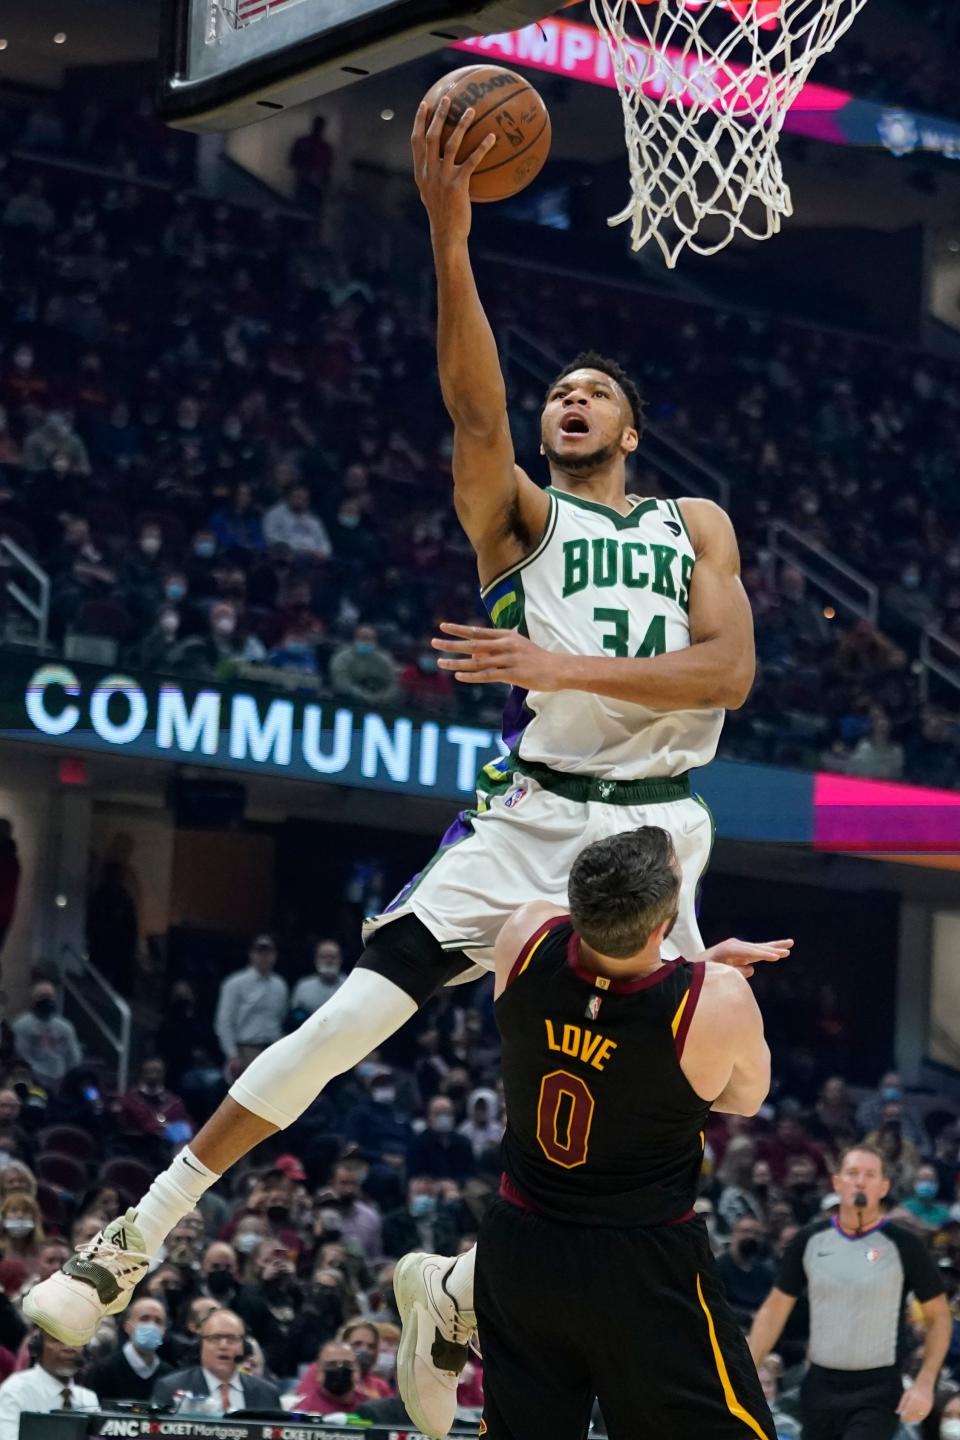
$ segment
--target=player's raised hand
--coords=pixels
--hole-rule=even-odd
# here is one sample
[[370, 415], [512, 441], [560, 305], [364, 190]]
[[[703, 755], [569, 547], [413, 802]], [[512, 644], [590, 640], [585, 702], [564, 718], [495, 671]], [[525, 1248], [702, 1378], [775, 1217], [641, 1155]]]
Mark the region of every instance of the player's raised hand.
[[495, 135], [488, 135], [464, 162], [457, 163], [456, 158], [462, 141], [475, 117], [475, 110], [468, 107], [444, 143], [443, 130], [450, 104], [449, 97], [443, 97], [431, 117], [425, 102], [418, 107], [411, 137], [414, 173], [421, 199], [429, 215], [432, 235], [435, 241], [465, 241], [469, 234], [472, 216], [469, 188], [471, 176], [496, 142]]
[[503, 630], [480, 626], [467, 626], [444, 621], [440, 626], [444, 638], [434, 638], [432, 644], [434, 649], [446, 652], [447, 657], [438, 661], [438, 668], [454, 673], [455, 680], [471, 684], [501, 683], [529, 690], [550, 691], [562, 688], [558, 683], [558, 655], [540, 647], [514, 629]]
[[756, 964], [773, 963], [789, 957], [795, 943], [793, 939], [787, 939], [756, 943], [730, 938], [706, 950], [699, 958], [728, 965], [741, 971], [747, 979], [753, 976]]

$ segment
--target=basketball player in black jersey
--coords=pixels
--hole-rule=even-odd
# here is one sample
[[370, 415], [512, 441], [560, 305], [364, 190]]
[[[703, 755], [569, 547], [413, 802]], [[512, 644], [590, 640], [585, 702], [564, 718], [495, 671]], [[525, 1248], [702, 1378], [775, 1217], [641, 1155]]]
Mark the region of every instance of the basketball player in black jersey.
[[569, 916], [539, 901], [523, 907], [502, 929], [496, 948], [496, 1015], [501, 1037], [507, 1123], [501, 1195], [482, 1222], [477, 1253], [475, 1295], [485, 1379], [484, 1433], [491, 1440], [584, 1440], [597, 1397], [612, 1440], [771, 1440], [776, 1434], [746, 1342], [722, 1293], [703, 1224], [693, 1212], [709, 1111], [754, 1115], [769, 1091], [770, 1061], [759, 1010], [744, 976], [723, 965], [660, 960], [660, 947], [676, 916], [680, 874], [668, 832], [647, 827], [593, 843], [576, 860], [569, 880]]

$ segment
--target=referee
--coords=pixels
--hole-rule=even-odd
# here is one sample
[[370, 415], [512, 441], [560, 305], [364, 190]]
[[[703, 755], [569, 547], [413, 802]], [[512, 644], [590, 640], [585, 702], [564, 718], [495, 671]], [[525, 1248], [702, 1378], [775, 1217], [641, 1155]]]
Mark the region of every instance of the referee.
[[[758, 1367], [774, 1347], [799, 1296], [806, 1288], [810, 1309], [809, 1367], [801, 1389], [801, 1414], [804, 1440], [891, 1440], [901, 1423], [916, 1424], [924, 1419], [932, 1409], [935, 1384], [951, 1339], [951, 1318], [938, 1271], [922, 1240], [909, 1230], [884, 1218], [879, 1207], [890, 1188], [881, 1152], [870, 1145], [856, 1145], [845, 1152], [832, 1182], [841, 1202], [833, 1218], [822, 1217], [802, 1228], [784, 1252], [776, 1284], [754, 1319], [748, 1345]], [[904, 1392], [898, 1362], [898, 1341], [906, 1296], [912, 1293], [921, 1306], [926, 1326], [922, 1365], [914, 1384]]]

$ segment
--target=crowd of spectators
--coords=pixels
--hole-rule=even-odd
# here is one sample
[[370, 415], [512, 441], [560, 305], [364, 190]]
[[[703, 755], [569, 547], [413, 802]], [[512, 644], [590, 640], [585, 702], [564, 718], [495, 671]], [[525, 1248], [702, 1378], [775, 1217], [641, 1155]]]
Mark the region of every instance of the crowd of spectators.
[[[106, 1320], [85, 1353], [29, 1332], [18, 1303], [26, 1289], [138, 1197], [155, 1169], [185, 1143], [252, 1056], [332, 994], [343, 978], [340, 949], [332, 939], [317, 942], [313, 970], [289, 987], [275, 974], [272, 936], [252, 938], [245, 968], [225, 977], [212, 1023], [190, 1008], [190, 984], [181, 980], [126, 1093], [113, 1093], [97, 1065], [76, 1057], [77, 1035], [56, 1010], [57, 982], [38, 971], [28, 1011], [3, 1029], [0, 1120], [0, 1440], [14, 1440], [20, 1411], [150, 1400], [212, 1415], [245, 1408], [283, 1408], [323, 1416], [347, 1413], [393, 1425], [403, 1423], [394, 1376], [399, 1323], [390, 1282], [396, 1260], [412, 1248], [455, 1254], [472, 1244], [485, 1207], [497, 1193], [503, 1114], [497, 1043], [488, 986], [466, 987], [430, 1004], [399, 1036], [330, 1086], [303, 1117], [231, 1172], [174, 1231], [126, 1313]], [[704, 1218], [729, 1297], [745, 1329], [774, 1282], [777, 1258], [797, 1231], [833, 1204], [830, 1176], [843, 1148], [858, 1138], [881, 1148], [892, 1180], [889, 1211], [928, 1240], [937, 1259], [958, 1321], [934, 1419], [921, 1436], [935, 1440], [940, 1419], [960, 1411], [960, 1119], [955, 1106], [935, 1096], [910, 1095], [894, 1070], [856, 1095], [822, 1048], [802, 1081], [780, 1066], [771, 1100], [755, 1119], [715, 1115], [708, 1126], [698, 1211]], [[762, 1375], [783, 1440], [799, 1440], [795, 1401], [804, 1363], [807, 1317], [802, 1301]], [[465, 1419], [482, 1406], [482, 1360], [472, 1359], [458, 1393]], [[919, 1336], [918, 1318], [908, 1304], [904, 1316], [902, 1368], [909, 1375]]]
[[[243, 675], [361, 703], [494, 722], [504, 699], [496, 687], [461, 687], [437, 667], [429, 641], [439, 618], [482, 619], [472, 555], [450, 505], [450, 436], [435, 377], [433, 318], [417, 268], [388, 273], [359, 245], [347, 256], [320, 245], [312, 223], [63, 170], [16, 164], [0, 171], [0, 335], [0, 529], [38, 558], [52, 578], [51, 640], [74, 656], [199, 677]], [[950, 786], [960, 779], [960, 732], [948, 689], [923, 702], [916, 657], [922, 628], [933, 626], [960, 643], [960, 510], [951, 481], [960, 457], [960, 375], [950, 364], [888, 345], [594, 285], [559, 286], [551, 276], [486, 266], [480, 282], [497, 330], [519, 325], [559, 358], [581, 337], [626, 360], [651, 398], [651, 417], [663, 433], [715, 464], [733, 479], [731, 504], [757, 623], [759, 674], [750, 705], [727, 721], [721, 754]], [[880, 593], [878, 624], [856, 618], [826, 589], [770, 555], [769, 525], [780, 518], [874, 582]], [[512, 421], [519, 458], [537, 475], [539, 389], [515, 376]], [[630, 483], [641, 493], [659, 493], [661, 478], [641, 460]], [[637, 349], [638, 306], [658, 344]]]

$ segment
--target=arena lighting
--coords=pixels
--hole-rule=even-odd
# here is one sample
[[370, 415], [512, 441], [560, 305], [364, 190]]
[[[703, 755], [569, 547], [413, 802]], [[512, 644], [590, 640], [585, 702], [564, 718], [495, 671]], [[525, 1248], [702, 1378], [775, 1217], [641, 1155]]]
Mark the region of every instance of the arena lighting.
[[53, 37], [53, 43], [60, 45], [64, 44], [67, 40], [67, 36], [65, 32], [57, 32]]

